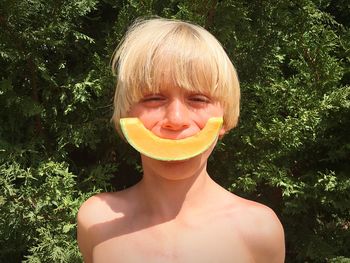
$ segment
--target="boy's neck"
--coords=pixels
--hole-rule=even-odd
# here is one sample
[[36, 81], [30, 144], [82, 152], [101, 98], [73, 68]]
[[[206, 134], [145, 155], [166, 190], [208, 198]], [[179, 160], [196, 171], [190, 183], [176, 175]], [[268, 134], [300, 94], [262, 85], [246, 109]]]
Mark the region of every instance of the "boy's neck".
[[202, 208], [206, 203], [206, 201], [213, 191], [217, 186], [207, 173], [205, 163], [193, 174], [186, 178], [179, 179], [168, 173], [166, 177], [159, 174], [149, 166], [143, 164], [144, 174], [143, 178], [137, 186], [140, 194], [140, 201], [143, 207], [142, 211], [147, 211], [150, 217], [163, 222], [189, 216]]

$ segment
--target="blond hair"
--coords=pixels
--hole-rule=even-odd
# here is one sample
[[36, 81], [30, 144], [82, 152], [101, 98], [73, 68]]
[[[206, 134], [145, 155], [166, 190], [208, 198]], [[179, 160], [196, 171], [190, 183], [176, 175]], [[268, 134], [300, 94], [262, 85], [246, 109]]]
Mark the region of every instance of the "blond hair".
[[117, 77], [116, 91], [114, 98], [114, 111], [112, 119], [116, 128], [120, 133], [119, 119], [127, 116], [130, 107], [136, 102], [140, 100], [145, 93], [157, 93], [164, 84], [164, 75], [171, 79], [172, 84], [190, 91], [205, 93], [218, 100], [224, 110], [224, 127], [228, 130], [236, 126], [238, 121], [240, 93], [238, 77], [234, 67], [221, 45], [214, 36], [202, 27], [182, 21], [156, 18], [147, 20], [137, 20], [130, 28], [114, 53], [112, 60], [112, 71]]

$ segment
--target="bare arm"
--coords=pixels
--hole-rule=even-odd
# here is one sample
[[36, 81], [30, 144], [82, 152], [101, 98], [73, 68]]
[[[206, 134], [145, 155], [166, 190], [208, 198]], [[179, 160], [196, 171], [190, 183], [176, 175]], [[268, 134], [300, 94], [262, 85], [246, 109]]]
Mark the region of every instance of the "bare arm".
[[93, 246], [91, 241], [92, 237], [90, 236], [89, 229], [91, 226], [93, 217], [92, 219], [91, 211], [96, 201], [96, 197], [91, 197], [91, 198], [85, 201], [80, 208], [77, 217], [77, 239], [79, 248], [84, 260], [84, 263], [92, 263], [92, 254]]
[[245, 238], [248, 245], [251, 249], [255, 262], [264, 263], [283, 263], [285, 259], [285, 247], [284, 232], [283, 227], [281, 223], [276, 215], [271, 209], [263, 205], [259, 205], [249, 209], [249, 219], [245, 220], [244, 224], [245, 234]]
[[257, 262], [276, 263], [283, 263], [285, 259], [285, 245], [284, 232], [283, 227], [279, 220], [275, 214], [271, 209], [268, 208], [264, 211], [260, 213], [262, 218], [260, 228], [257, 232], [257, 240], [261, 241], [257, 244]]

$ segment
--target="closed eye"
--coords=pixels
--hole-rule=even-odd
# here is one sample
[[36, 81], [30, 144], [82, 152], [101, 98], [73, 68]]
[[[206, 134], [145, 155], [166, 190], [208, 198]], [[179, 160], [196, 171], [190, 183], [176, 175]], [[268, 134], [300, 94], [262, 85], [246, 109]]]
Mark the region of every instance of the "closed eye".
[[194, 95], [189, 97], [189, 101], [197, 103], [210, 103], [211, 101], [207, 96], [203, 95]]
[[144, 98], [140, 101], [144, 102], [155, 101], [160, 101], [165, 100], [165, 98], [161, 96], [149, 96]]
[[166, 98], [164, 96], [160, 95], [148, 95], [141, 99], [141, 103], [148, 107], [157, 107], [161, 105], [166, 102]]

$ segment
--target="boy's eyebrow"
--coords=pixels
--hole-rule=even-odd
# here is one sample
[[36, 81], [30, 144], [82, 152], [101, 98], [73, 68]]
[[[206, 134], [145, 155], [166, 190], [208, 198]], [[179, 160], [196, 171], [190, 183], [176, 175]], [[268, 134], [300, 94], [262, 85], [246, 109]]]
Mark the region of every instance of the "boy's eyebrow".
[[157, 92], [158, 93], [151, 93], [143, 94], [143, 97], [160, 96], [161, 96], [161, 93]]

